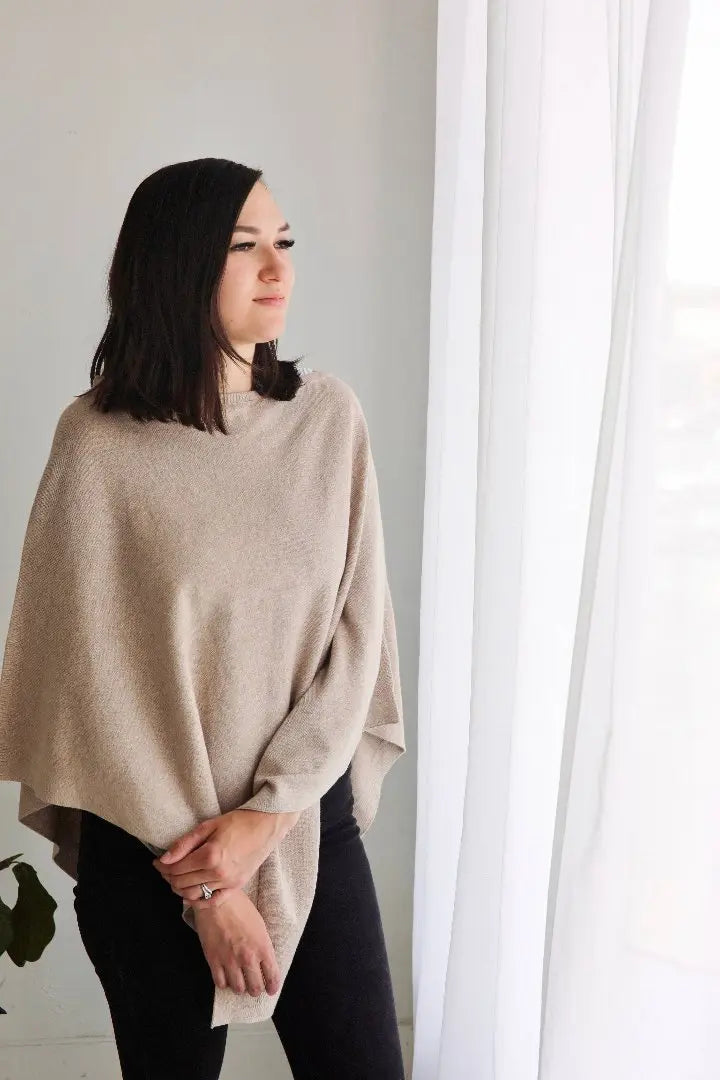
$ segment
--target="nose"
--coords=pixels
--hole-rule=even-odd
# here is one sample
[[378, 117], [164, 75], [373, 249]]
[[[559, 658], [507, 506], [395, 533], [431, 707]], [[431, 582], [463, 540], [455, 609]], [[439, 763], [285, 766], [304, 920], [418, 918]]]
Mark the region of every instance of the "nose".
[[270, 264], [262, 270], [260, 276], [262, 280], [266, 280], [279, 281], [282, 276], [282, 267], [279, 261]]
[[292, 275], [283, 264], [280, 258], [276, 260], [266, 266], [260, 273], [260, 279], [265, 282], [281, 283], [285, 289], [289, 289], [292, 284]]

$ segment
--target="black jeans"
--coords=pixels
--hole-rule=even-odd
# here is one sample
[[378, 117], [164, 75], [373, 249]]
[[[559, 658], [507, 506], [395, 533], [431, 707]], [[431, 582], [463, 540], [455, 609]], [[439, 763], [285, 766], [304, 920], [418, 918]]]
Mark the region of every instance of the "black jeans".
[[[83, 811], [77, 882], [74, 904], [81, 940], [97, 974], [108, 1003], [124, 1080], [219, 1080], [225, 1050], [228, 1026], [210, 1027], [214, 982], [197, 933], [182, 920], [182, 902], [152, 865], [153, 853], [138, 839], [96, 815]], [[321, 799], [321, 838], [317, 887], [311, 911], [272, 1016], [295, 1080], [404, 1080], [396, 1011], [379, 908], [371, 870], [354, 816], [349, 769]]]

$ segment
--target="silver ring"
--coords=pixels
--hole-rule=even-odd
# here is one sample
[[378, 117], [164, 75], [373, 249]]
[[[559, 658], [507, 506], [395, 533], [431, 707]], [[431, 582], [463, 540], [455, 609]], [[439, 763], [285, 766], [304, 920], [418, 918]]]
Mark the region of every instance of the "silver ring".
[[209, 889], [207, 885], [201, 882], [201, 888], [205, 899], [208, 900], [213, 896], [213, 890]]

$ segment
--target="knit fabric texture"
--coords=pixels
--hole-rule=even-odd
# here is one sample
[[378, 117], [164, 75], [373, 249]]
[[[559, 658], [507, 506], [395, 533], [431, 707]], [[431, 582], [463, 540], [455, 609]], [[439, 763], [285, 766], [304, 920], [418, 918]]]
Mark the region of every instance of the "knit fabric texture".
[[[364, 835], [376, 816], [383, 778], [405, 749], [395, 618], [387, 578], [378, 485], [364, 412], [355, 391], [337, 375], [304, 367], [301, 386], [291, 402], [265, 398], [254, 390], [223, 394], [228, 436], [173, 422], [138, 422], [125, 412], [100, 413], [86, 398], [76, 397], [61, 412], [28, 521], [0, 677], [0, 780], [20, 781], [18, 819], [53, 844], [52, 859], [76, 881], [81, 808], [115, 823], [159, 854], [199, 822], [243, 806], [269, 812], [302, 811], [297, 821], [244, 887], [267, 924], [283, 982], [308, 915], [316, 886], [320, 832], [320, 799], [351, 763], [356, 822]], [[265, 1020], [272, 1015], [277, 995], [252, 996], [216, 987], [211, 1025]], [[192, 910], [184, 901], [182, 917], [193, 927]]]

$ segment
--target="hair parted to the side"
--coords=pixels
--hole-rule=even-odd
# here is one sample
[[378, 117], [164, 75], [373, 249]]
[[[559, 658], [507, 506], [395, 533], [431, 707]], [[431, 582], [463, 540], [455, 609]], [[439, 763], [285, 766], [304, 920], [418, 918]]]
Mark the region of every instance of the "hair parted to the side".
[[[177, 421], [203, 430], [227, 432], [223, 418], [221, 391], [225, 388], [225, 360], [220, 350], [244, 364], [225, 334], [218, 313], [217, 294], [234, 227], [243, 204], [263, 172], [226, 159], [204, 158], [164, 166], [144, 179], [132, 195], [124, 217], [109, 270], [107, 293], [109, 320], [93, 358], [90, 371], [91, 388], [76, 397], [88, 397], [100, 411], [124, 410], [138, 420]], [[276, 340], [256, 344], [251, 369], [253, 390], [263, 396], [283, 400], [292, 400], [302, 380], [296, 364], [278, 360]]]

